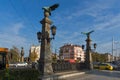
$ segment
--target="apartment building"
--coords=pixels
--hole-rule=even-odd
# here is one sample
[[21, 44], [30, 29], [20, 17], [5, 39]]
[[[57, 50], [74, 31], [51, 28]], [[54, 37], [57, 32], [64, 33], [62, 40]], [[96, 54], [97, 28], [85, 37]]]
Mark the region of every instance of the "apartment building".
[[84, 51], [80, 45], [68, 44], [66, 44], [61, 47], [60, 48], [60, 58], [64, 59], [65, 60], [76, 60], [77, 62], [77, 60], [81, 62], [84, 62], [85, 60], [85, 56]]

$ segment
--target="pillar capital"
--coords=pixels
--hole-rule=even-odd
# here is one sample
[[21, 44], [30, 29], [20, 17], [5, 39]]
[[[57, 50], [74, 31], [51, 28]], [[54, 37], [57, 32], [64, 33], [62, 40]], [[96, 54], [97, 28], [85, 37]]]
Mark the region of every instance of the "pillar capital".
[[42, 24], [43, 24], [47, 23], [51, 25], [52, 23], [52, 21], [47, 17], [43, 18], [40, 22]]

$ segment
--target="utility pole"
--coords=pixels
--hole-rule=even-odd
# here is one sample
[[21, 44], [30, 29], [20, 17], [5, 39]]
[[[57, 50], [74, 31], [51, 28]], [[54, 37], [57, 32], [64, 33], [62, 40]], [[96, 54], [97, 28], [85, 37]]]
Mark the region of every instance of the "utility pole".
[[112, 61], [114, 61], [114, 36], [112, 39]]

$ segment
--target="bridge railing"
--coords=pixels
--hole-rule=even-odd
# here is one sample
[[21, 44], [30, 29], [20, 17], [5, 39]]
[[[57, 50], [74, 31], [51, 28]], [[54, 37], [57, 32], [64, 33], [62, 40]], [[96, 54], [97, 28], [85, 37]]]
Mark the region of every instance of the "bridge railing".
[[85, 69], [85, 63], [76, 63], [62, 62], [58, 62], [56, 63], [52, 63], [53, 71], [56, 72], [68, 71], [75, 70], [81, 70]]

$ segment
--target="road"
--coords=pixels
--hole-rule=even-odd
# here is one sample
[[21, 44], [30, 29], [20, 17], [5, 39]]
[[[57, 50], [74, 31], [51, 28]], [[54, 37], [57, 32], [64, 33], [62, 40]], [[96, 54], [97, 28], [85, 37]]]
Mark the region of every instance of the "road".
[[120, 71], [114, 71], [100, 70], [102, 71], [98, 70], [95, 70], [89, 73], [78, 76], [71, 77], [64, 79], [67, 80], [120, 80]]
[[[18, 66], [16, 67], [14, 63], [12, 66], [9, 66], [9, 69], [23, 69], [28, 68], [32, 68], [32, 65], [22, 66]], [[14, 66], [13, 67], [13, 65], [14, 65]]]

